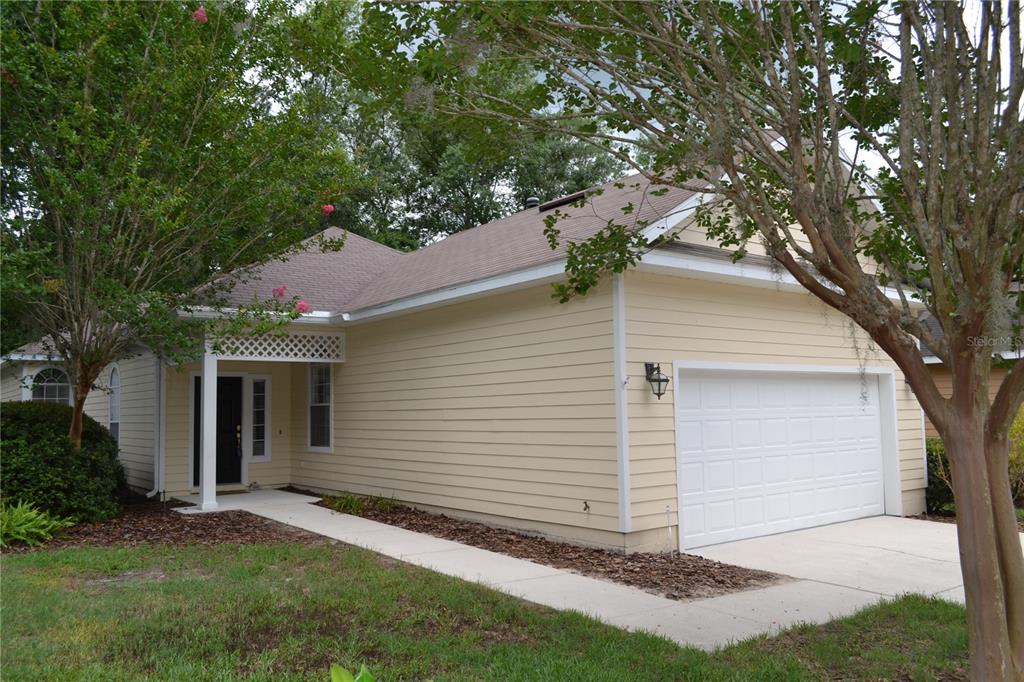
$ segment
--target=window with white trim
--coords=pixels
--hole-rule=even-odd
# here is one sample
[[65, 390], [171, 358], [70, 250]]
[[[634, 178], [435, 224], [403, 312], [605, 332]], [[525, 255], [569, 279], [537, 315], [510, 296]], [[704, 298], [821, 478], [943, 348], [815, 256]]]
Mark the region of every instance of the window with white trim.
[[71, 389], [67, 373], [60, 369], [51, 367], [42, 370], [35, 374], [32, 381], [32, 389], [31, 400], [36, 401], [53, 402], [67, 404], [71, 403]]
[[108, 401], [108, 422], [109, 430], [115, 441], [119, 441], [120, 412], [121, 406], [121, 385], [118, 368], [115, 367], [110, 370]]
[[310, 448], [323, 451], [329, 451], [331, 442], [331, 364], [320, 363], [310, 364], [309, 379], [309, 435], [308, 444]]
[[251, 452], [252, 458], [265, 458], [269, 456], [268, 430], [268, 383], [266, 379], [253, 379], [252, 384]]

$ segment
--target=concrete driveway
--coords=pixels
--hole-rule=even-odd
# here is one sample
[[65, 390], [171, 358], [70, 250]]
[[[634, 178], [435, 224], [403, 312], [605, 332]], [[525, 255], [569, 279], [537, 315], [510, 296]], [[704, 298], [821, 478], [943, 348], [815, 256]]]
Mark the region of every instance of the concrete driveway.
[[888, 597], [912, 592], [938, 596], [962, 603], [964, 599], [955, 524], [881, 516], [701, 548], [690, 552], [719, 561], [784, 574], [796, 578], [868, 592]]

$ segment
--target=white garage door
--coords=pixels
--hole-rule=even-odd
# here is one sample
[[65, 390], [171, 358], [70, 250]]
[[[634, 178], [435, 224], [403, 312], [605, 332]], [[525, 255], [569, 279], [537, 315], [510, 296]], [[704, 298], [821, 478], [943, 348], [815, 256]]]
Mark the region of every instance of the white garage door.
[[682, 546], [688, 548], [881, 514], [884, 509], [878, 378], [853, 374], [793, 374], [739, 371], [682, 370], [679, 377], [678, 424], [677, 446]]

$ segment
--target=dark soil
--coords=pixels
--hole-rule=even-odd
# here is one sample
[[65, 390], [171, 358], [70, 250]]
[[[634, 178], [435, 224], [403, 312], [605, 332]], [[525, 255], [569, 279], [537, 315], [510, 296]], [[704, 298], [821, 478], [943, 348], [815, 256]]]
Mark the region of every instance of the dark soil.
[[81, 546], [124, 547], [174, 545], [258, 544], [276, 542], [315, 544], [330, 542], [327, 538], [242, 511], [228, 511], [200, 514], [182, 514], [172, 509], [180, 503], [147, 502], [125, 504], [120, 515], [110, 520], [79, 524], [62, 531], [51, 541], [40, 547], [15, 546], [4, 548], [3, 553], [20, 553], [43, 549], [48, 550]]
[[[956, 518], [955, 514], [935, 514], [923, 513], [909, 518], [952, 524], [956, 524]], [[1022, 518], [1018, 514], [1017, 521], [1018, 528], [1021, 533], [1024, 533], [1024, 518]]]
[[[622, 553], [559, 542], [402, 506], [380, 509], [368, 499], [359, 516], [413, 531], [420, 532], [546, 565], [639, 588], [654, 594], [677, 600], [697, 599], [779, 583], [788, 579], [772, 573], [725, 564], [688, 554]], [[331, 507], [321, 499], [320, 506]]]

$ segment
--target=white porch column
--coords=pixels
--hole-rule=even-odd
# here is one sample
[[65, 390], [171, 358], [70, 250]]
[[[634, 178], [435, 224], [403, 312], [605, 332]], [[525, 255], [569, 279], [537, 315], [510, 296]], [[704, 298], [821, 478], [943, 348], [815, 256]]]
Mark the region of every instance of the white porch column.
[[217, 440], [217, 357], [207, 344], [203, 355], [201, 380], [202, 388], [201, 405], [202, 409], [201, 422], [200, 494], [201, 500], [200, 508], [204, 511], [217, 509], [216, 492]]

